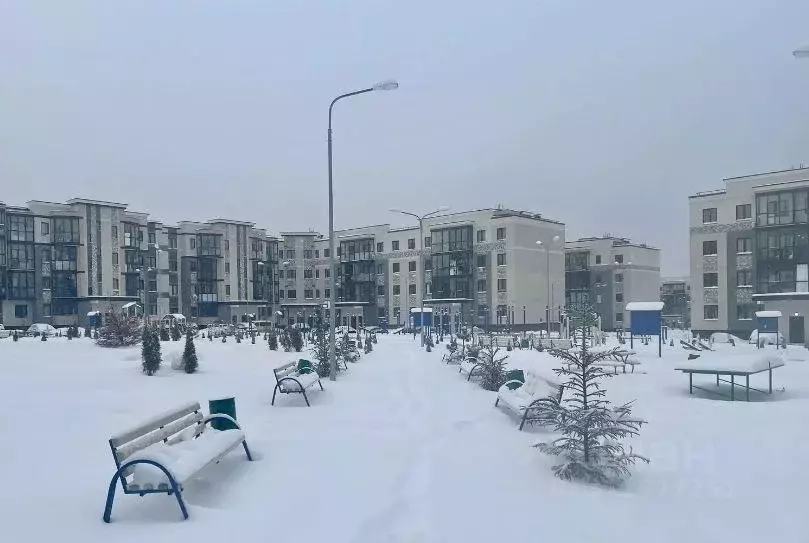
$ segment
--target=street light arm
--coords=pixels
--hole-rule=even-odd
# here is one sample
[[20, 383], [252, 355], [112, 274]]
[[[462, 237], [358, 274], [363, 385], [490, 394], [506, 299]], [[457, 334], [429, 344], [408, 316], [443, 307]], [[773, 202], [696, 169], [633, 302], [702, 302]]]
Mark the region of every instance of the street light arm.
[[398, 213], [414, 217], [415, 218], [420, 221], [422, 220], [422, 217], [414, 213], [409, 212], [396, 209], [392, 209], [389, 211], [396, 213]]
[[346, 93], [338, 96], [331, 101], [329, 108], [329, 131], [332, 127], [332, 118], [333, 108], [336, 103], [341, 99], [373, 91], [376, 90], [373, 87]]

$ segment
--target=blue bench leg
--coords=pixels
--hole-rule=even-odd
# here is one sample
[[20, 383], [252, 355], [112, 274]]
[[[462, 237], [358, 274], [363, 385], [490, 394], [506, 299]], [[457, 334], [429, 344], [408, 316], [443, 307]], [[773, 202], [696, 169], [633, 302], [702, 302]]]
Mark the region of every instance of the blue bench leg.
[[131, 466], [137, 464], [146, 464], [154, 466], [160, 469], [166, 476], [171, 487], [169, 494], [174, 494], [177, 500], [184, 519], [188, 519], [188, 513], [179, 486], [174, 478], [168, 470], [160, 464], [151, 460], [136, 460], [121, 465], [113, 476], [110, 483], [103, 517], [104, 522], [110, 523], [112, 510], [115, 494], [115, 487], [124, 472]]
[[302, 390], [301, 393], [302, 393], [307, 405], [308, 406], [310, 407], [311, 406], [305, 391], [306, 390]]
[[244, 440], [242, 444], [246, 454], [249, 461], [252, 461], [253, 459], [250, 451], [246, 442], [246, 440]]
[[519, 428], [519, 431], [522, 431], [527, 418], [528, 410], [529, 409], [525, 409], [523, 414]]
[[275, 406], [274, 405], [274, 403], [278, 389], [279, 389], [279, 385], [277, 384], [274, 389], [271, 405]]

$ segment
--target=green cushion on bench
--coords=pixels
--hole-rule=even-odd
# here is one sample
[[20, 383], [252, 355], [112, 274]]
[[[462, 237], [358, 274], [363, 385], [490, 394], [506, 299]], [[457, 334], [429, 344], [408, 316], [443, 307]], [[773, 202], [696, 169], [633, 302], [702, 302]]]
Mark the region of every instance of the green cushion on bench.
[[[519, 370], [511, 370], [507, 371], [505, 375], [506, 381], [520, 381], [521, 383], [525, 383], [525, 378], [523, 370], [517, 369]], [[508, 383], [507, 386], [508, 388], [513, 390], [519, 387], [520, 385], [516, 383]]]
[[298, 362], [297, 369], [298, 373], [303, 374], [316, 372], [313, 366], [313, 364], [309, 361], [301, 358]]

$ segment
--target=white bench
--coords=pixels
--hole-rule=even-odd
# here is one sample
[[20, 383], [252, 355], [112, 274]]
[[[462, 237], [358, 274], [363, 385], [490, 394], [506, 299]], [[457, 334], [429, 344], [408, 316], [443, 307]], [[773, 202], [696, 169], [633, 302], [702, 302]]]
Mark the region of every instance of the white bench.
[[562, 400], [563, 385], [541, 377], [529, 371], [517, 370], [511, 370], [506, 373], [507, 380], [498, 391], [495, 406], [498, 406], [501, 402], [508, 408], [521, 416], [519, 430], [523, 429], [526, 421], [544, 424], [552, 424], [557, 420], [553, 413], [555, 409]]
[[468, 375], [467, 381], [470, 381], [472, 377], [476, 375], [480, 375], [484, 368], [484, 363], [473, 356], [470, 356], [463, 360], [459, 366], [459, 373]]
[[[248, 460], [253, 461], [243, 432], [233, 418], [224, 414], [203, 415], [199, 403], [194, 402], [164, 413], [112, 437], [109, 442], [117, 469], [110, 483], [103, 519], [106, 523], [110, 522], [116, 486], [119, 480], [124, 493], [141, 495], [163, 493], [175, 496], [184, 518], [189, 518], [182, 496], [183, 485], [206, 467], [221, 460], [224, 456], [242, 444]], [[235, 425], [236, 429], [220, 431], [214, 430], [206, 431], [207, 423], [215, 419], [225, 419]]]
[[284, 394], [300, 393], [304, 396], [307, 406], [311, 406], [305, 391], [317, 384], [323, 391], [323, 387], [318, 374], [310, 361], [301, 358], [298, 362], [291, 362], [274, 369], [276, 383], [273, 394], [271, 405], [273, 405], [278, 391]]

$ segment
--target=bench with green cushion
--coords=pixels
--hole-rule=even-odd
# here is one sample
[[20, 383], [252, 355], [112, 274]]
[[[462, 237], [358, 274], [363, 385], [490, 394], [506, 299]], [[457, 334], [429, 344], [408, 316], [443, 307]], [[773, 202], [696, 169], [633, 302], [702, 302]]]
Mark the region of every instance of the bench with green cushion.
[[279, 367], [273, 370], [276, 380], [276, 384], [274, 390], [271, 404], [273, 405], [278, 391], [284, 394], [298, 393], [302, 394], [308, 407], [310, 404], [306, 392], [307, 389], [312, 388], [316, 383], [323, 391], [323, 387], [320, 378], [311, 362], [303, 358], [296, 362], [290, 362]]
[[562, 385], [528, 371], [518, 370], [511, 370], [506, 373], [506, 381], [498, 391], [495, 407], [502, 403], [511, 410], [521, 415], [520, 430], [524, 427], [526, 421], [535, 422], [542, 424], [551, 424], [555, 422], [554, 409], [561, 402], [563, 391]]

